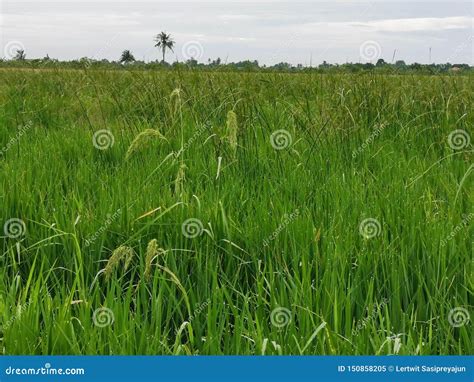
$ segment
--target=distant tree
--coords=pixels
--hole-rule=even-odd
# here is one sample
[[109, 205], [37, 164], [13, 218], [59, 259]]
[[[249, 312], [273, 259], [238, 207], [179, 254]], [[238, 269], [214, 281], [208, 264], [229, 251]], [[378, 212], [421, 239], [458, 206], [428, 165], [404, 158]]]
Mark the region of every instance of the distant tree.
[[331, 64], [327, 63], [328, 62], [324, 60], [322, 64], [319, 65], [319, 68], [330, 68], [331, 66]]
[[371, 62], [367, 62], [362, 64], [363, 69], [368, 70], [370, 70], [374, 68], [374, 64], [370, 63]]
[[417, 71], [422, 69], [422, 65], [419, 63], [415, 63], [417, 62], [413, 63], [409, 66], [410, 68], [410, 69], [414, 70], [418, 70]]
[[94, 62], [96, 62], [97, 61], [91, 58], [85, 57], [83, 57], [79, 59], [79, 63], [85, 67], [88, 68], [90, 68]]
[[221, 65], [221, 59], [219, 58], [215, 59], [217, 60], [212, 60], [211, 62], [209, 58], [209, 66], [211, 67], [215, 67]]
[[241, 61], [234, 64], [235, 68], [239, 70], [255, 70], [259, 69], [259, 65], [257, 60], [252, 61], [248, 60], [244, 60], [246, 61]]
[[281, 62], [277, 64], [275, 64], [272, 68], [274, 69], [288, 71], [292, 69], [292, 65], [289, 63], [285, 62]]
[[133, 55], [130, 51], [131, 50], [124, 50], [119, 61], [119, 62], [124, 64], [128, 64], [135, 61], [135, 59]]
[[18, 49], [17, 48], [16, 53], [14, 57], [14, 60], [25, 60], [26, 58], [26, 54], [24, 50], [22, 49]]
[[198, 66], [198, 61], [195, 59], [191, 57], [191, 58], [186, 61], [186, 65], [189, 67], [194, 67]]
[[401, 60], [397, 60], [395, 64], [395, 66], [401, 68], [405, 68], [406, 66], [406, 65], [405, 61]]
[[380, 58], [379, 58], [376, 63], [376, 67], [381, 67], [385, 65], [386, 65], [386, 63], [384, 59]]
[[162, 62], [164, 63], [165, 61], [165, 57], [166, 49], [170, 49], [172, 52], [175, 43], [172, 39], [170, 34], [166, 34], [165, 32], [162, 32], [156, 36], [154, 41], [156, 42], [155, 47], [161, 48], [162, 52]]

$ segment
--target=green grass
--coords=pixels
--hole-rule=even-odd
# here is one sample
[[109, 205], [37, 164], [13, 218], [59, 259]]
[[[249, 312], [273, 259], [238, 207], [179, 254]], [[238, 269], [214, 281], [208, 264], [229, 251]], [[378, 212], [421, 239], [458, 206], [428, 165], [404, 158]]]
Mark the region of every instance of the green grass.
[[[0, 214], [2, 226], [11, 219], [22, 219], [25, 229], [20, 236], [0, 231], [0, 294], [1, 346], [4, 354], [394, 354], [472, 354], [471, 321], [465, 322], [473, 307], [472, 248], [472, 142], [452, 149], [451, 131], [463, 130], [464, 137], [473, 136], [473, 76], [434, 76], [207, 73], [180, 72], [34, 71], [4, 70], [0, 72], [0, 147], [6, 148], [0, 158]], [[105, 129], [113, 133], [114, 145], [101, 151], [93, 145], [94, 132]], [[361, 234], [363, 220], [374, 219], [375, 236]], [[278, 130], [286, 130], [273, 143], [292, 143], [279, 151], [272, 147], [272, 134]], [[192, 218], [197, 225], [184, 227], [197, 237], [183, 234], [183, 222]]]

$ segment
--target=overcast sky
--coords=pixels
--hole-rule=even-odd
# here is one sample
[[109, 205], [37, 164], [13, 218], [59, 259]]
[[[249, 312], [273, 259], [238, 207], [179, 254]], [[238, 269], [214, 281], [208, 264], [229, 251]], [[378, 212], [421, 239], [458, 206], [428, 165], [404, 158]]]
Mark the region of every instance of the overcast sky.
[[46, 1], [0, 0], [0, 30], [1, 56], [9, 57], [16, 48], [24, 47], [28, 58], [44, 57], [47, 53], [51, 58], [70, 59], [85, 57], [118, 59], [122, 50], [130, 48], [136, 59], [153, 60], [161, 57], [154, 46], [153, 36], [162, 31], [170, 32], [176, 43], [174, 53], [167, 54], [167, 61], [182, 60], [191, 56], [202, 62], [219, 57], [224, 61], [257, 60], [262, 63], [273, 64], [283, 61], [309, 65], [312, 56], [312, 64], [316, 65], [325, 60], [329, 62], [374, 62], [380, 57], [391, 63], [395, 51], [395, 60], [402, 59], [408, 62], [428, 63], [431, 49], [431, 62], [473, 63], [473, 3], [453, 0], [440, 2], [432, 1], [330, 1], [212, 1], [116, 1], [108, 0], [88, 1], [66, 0]]

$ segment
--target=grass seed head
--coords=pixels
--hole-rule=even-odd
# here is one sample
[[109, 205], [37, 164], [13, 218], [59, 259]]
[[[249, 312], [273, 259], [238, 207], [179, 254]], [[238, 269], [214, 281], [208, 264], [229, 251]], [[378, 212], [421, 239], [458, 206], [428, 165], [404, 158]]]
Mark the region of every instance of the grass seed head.
[[181, 92], [182, 92], [180, 88], [175, 88], [172, 92], [170, 96], [170, 98], [173, 110], [173, 114], [177, 114], [176, 113], [181, 107], [182, 103], [181, 96]]
[[128, 149], [126, 155], [126, 161], [136, 152], [141, 151], [150, 145], [154, 140], [158, 139], [162, 139], [167, 140], [159, 131], [152, 129], [146, 129], [138, 134], [134, 139]]
[[152, 264], [155, 257], [161, 254], [164, 254], [165, 252], [163, 249], [158, 247], [157, 239], [153, 239], [148, 243], [147, 248], [146, 254], [145, 265], [144, 278], [148, 280], [151, 274]]
[[109, 279], [112, 274], [122, 260], [124, 263], [124, 270], [127, 270], [133, 258], [134, 251], [131, 247], [125, 246], [120, 246], [114, 250], [106, 265], [105, 269], [105, 273], [106, 279]]

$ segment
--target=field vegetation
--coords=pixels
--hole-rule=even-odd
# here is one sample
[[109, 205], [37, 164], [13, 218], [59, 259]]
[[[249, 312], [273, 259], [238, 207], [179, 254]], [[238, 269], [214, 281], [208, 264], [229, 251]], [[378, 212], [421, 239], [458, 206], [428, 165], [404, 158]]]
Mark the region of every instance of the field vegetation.
[[436, 76], [369, 73], [251, 73], [196, 71], [180, 68], [154, 71], [64, 70], [57, 67], [49, 70], [0, 69], [0, 337], [2, 354], [468, 354], [473, 352], [470, 315], [473, 304], [472, 249], [473, 95], [472, 75]]

